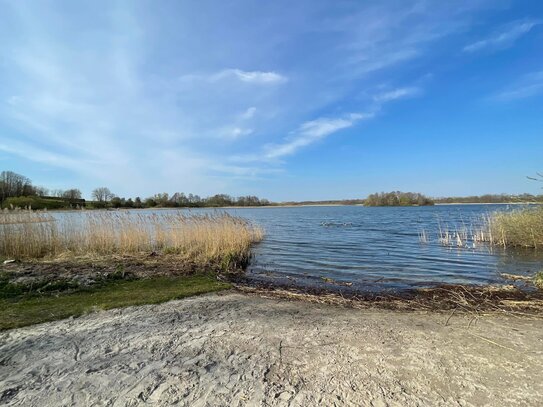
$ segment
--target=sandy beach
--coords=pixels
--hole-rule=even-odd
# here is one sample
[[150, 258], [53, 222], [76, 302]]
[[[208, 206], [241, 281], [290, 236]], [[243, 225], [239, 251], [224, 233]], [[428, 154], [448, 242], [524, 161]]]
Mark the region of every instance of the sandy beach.
[[159, 304], [96, 312], [80, 318], [58, 321], [0, 333], [0, 403], [4, 405], [45, 406], [134, 406], [138, 405], [227, 406], [418, 406], [422, 405], [443, 406], [537, 406], [543, 404], [543, 384], [540, 379], [543, 356], [543, 319], [498, 315], [484, 316], [473, 321], [471, 317], [438, 313], [361, 310], [271, 298], [230, 291]]

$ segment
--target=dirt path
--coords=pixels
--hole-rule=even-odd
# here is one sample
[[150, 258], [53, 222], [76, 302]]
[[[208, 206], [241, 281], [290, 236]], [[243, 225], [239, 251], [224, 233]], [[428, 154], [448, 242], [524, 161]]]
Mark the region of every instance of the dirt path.
[[120, 406], [151, 405], [222, 406], [416, 406], [476, 406], [543, 405], [543, 382], [540, 375], [543, 362], [543, 320], [502, 316], [483, 317], [467, 328], [470, 318], [454, 315], [445, 326], [449, 314], [358, 310], [293, 301], [278, 300], [230, 292], [154, 305], [94, 313], [78, 319], [61, 321], [0, 333], [0, 404], [32, 406], [95, 405]]

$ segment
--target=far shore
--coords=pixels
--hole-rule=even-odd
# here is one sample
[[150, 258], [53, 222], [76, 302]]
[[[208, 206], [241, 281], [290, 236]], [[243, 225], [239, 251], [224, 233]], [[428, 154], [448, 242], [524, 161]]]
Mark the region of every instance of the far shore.
[[475, 203], [477, 202], [471, 203], [472, 202], [468, 203], [435, 203], [434, 206], [443, 205], [543, 205], [543, 202], [512, 202], [492, 203]]
[[472, 202], [468, 203], [436, 203], [432, 205], [381, 206], [368, 206], [361, 204], [285, 204], [253, 206], [244, 206], [194, 207], [158, 207], [136, 208], [128, 208], [124, 207], [120, 208], [90, 208], [70, 209], [66, 208], [58, 209], [48, 209], [47, 212], [70, 212], [86, 210], [93, 211], [105, 211], [128, 210], [182, 210], [205, 209], [214, 209], [218, 210], [223, 209], [255, 209], [278, 208], [314, 207], [337, 207], [350, 206], [374, 208], [388, 208], [423, 207], [441, 206], [462, 205], [543, 205], [543, 202], [515, 202], [493, 203], [481, 203]]

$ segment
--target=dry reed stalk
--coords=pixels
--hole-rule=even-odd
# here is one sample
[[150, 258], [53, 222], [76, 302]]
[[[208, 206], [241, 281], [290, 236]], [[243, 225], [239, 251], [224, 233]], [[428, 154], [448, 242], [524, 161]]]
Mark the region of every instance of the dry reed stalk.
[[543, 247], [543, 207], [536, 208], [526, 208], [508, 212], [496, 212], [487, 218], [486, 226], [489, 234], [488, 241], [492, 244], [507, 247], [514, 246], [532, 248], [538, 248]]
[[18, 213], [0, 212], [0, 255], [5, 257], [27, 259], [70, 254], [79, 255], [95, 254], [99, 255], [147, 253], [160, 250], [169, 253], [175, 253], [202, 263], [219, 259], [237, 262], [248, 259], [251, 245], [261, 240], [264, 234], [261, 229], [240, 218], [223, 213], [196, 215], [187, 215], [183, 213], [173, 213], [156, 214], [121, 212], [88, 212], [69, 214], [55, 221], [48, 213], [23, 211]]

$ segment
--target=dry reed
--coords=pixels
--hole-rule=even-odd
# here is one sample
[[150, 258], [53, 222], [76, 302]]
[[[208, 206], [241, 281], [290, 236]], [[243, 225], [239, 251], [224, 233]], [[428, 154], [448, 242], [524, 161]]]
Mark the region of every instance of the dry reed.
[[181, 213], [90, 212], [69, 213], [56, 219], [44, 212], [20, 211], [1, 211], [0, 216], [0, 256], [21, 259], [32, 259], [70, 254], [77, 255], [117, 255], [159, 252], [181, 255], [186, 258], [199, 263], [213, 262], [240, 263], [248, 261], [251, 245], [261, 240], [263, 236], [262, 230], [243, 219], [222, 213], [194, 215]]
[[533, 248], [539, 248], [543, 247], [543, 206], [536, 208], [527, 208], [516, 210], [509, 212], [496, 212], [487, 218], [487, 228], [485, 239], [492, 244], [499, 245], [505, 247], [513, 246]]
[[[543, 207], [537, 208], [525, 208], [512, 211], [497, 211], [486, 215], [475, 221], [475, 223], [468, 226], [462, 222], [462, 225], [451, 228], [439, 222], [437, 240], [441, 246], [463, 248], [475, 248], [480, 243], [485, 243], [491, 246], [514, 247], [543, 248]], [[430, 241], [427, 231], [423, 230], [419, 234], [419, 241], [424, 244]]]

